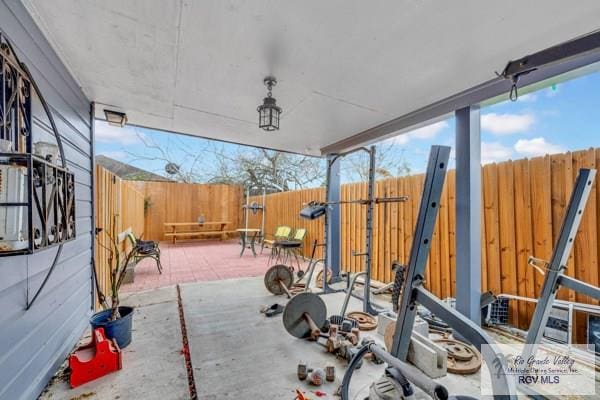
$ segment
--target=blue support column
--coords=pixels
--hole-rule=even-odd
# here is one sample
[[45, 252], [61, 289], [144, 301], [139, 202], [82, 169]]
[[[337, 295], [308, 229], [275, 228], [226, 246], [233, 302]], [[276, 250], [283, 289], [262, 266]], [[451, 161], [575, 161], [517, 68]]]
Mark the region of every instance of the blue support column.
[[[332, 277], [331, 282], [340, 282], [341, 250], [340, 204], [335, 203], [330, 205], [326, 217], [326, 260], [326, 265], [332, 269]], [[327, 162], [329, 166], [328, 171], [328, 181], [326, 197], [327, 202], [340, 202], [340, 170], [341, 158], [334, 155], [327, 155]]]
[[455, 112], [456, 126], [456, 225], [456, 304], [457, 310], [477, 324], [481, 323], [480, 299], [481, 293], [481, 210], [482, 204], [481, 159], [480, 111], [478, 106], [471, 106], [460, 109]]

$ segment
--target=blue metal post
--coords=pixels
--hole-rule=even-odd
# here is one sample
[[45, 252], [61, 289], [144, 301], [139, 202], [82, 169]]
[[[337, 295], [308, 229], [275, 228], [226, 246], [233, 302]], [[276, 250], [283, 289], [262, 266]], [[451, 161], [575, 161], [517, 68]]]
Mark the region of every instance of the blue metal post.
[[336, 202], [340, 202], [340, 171], [341, 157], [335, 157], [335, 155], [327, 155], [328, 171], [326, 201], [335, 203], [329, 205], [328, 213], [326, 215], [326, 265], [331, 268], [332, 274], [331, 283], [340, 281], [341, 259], [341, 240], [340, 217], [340, 205]]
[[456, 306], [458, 311], [479, 325], [481, 321], [480, 301], [481, 291], [481, 210], [482, 204], [481, 159], [480, 111], [478, 106], [470, 106], [455, 111], [456, 127], [456, 210]]

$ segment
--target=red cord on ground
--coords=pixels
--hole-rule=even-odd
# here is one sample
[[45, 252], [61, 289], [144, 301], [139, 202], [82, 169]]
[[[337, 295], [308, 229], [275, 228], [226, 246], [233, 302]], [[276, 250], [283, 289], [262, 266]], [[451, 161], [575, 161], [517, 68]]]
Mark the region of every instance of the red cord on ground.
[[197, 400], [198, 398], [196, 389], [194, 376], [190, 353], [189, 349], [189, 345], [185, 320], [182, 301], [181, 296], [180, 286], [176, 285], [177, 291], [178, 305], [183, 346], [181, 352], [184, 357], [188, 376], [188, 382], [190, 397], [191, 400]]

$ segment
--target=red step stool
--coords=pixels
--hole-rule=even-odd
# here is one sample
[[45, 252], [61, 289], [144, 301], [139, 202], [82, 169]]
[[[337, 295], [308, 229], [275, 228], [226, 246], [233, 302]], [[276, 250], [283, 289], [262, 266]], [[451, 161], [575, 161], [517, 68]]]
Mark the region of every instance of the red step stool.
[[93, 331], [91, 342], [77, 349], [69, 358], [69, 366], [71, 370], [70, 379], [70, 386], [74, 388], [88, 382], [118, 370], [122, 368], [121, 352], [118, 345], [114, 339], [110, 340], [106, 338], [103, 328], [98, 328]]

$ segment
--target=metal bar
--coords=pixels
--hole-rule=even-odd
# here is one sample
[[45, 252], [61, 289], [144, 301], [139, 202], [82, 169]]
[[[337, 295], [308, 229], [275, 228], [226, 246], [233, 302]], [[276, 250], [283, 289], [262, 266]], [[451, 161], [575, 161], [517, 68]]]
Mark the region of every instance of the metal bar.
[[[487, 345], [494, 351], [494, 357], [487, 351], [482, 352], [490, 372], [494, 394], [494, 398], [517, 398], [515, 382], [507, 375], [503, 373], [497, 373], [496, 369], [498, 365], [502, 365], [502, 370], [506, 372], [506, 361], [492, 339], [475, 323], [440, 300], [420, 285], [413, 288], [412, 293], [415, 301], [422, 305], [453, 328], [455, 332], [458, 332], [467, 340], [481, 351], [482, 345]], [[508, 395], [500, 395], [506, 393]]]
[[559, 287], [559, 278], [562, 275], [572, 249], [577, 230], [580, 224], [583, 212], [590, 193], [595, 176], [596, 171], [592, 169], [580, 169], [579, 174], [575, 183], [556, 244], [547, 270], [545, 276], [538, 302], [535, 309], [525, 342], [532, 345], [530, 350], [535, 353], [535, 346], [540, 343], [549, 315]]
[[363, 271], [356, 274], [355, 274], [349, 282], [348, 286], [342, 307], [340, 313], [340, 314], [343, 318], [345, 316], [350, 297], [351, 297], [355, 283], [356, 283], [357, 278], [363, 275], [366, 275], [366, 271]]
[[400, 371], [406, 378], [410, 382], [414, 384], [434, 399], [443, 398], [447, 398], [448, 392], [444, 386], [427, 376], [421, 371], [414, 366], [398, 359], [389, 354], [384, 348], [376, 344], [370, 344], [369, 349], [377, 358], [383, 360], [384, 362]]
[[456, 291], [456, 309], [476, 323], [480, 325], [481, 313], [480, 303], [481, 291], [481, 186], [481, 155], [480, 112], [479, 107], [474, 106], [457, 110], [455, 114], [456, 118], [456, 199], [455, 203], [456, 223], [456, 237], [461, 239], [456, 241], [456, 282], [460, 282], [461, 288]]
[[374, 199], [375, 204], [385, 203], [404, 202], [408, 201], [408, 196], [398, 196], [394, 197], [378, 197]]
[[[331, 268], [331, 283], [340, 282], [340, 266], [341, 262], [340, 255], [341, 242], [340, 221], [340, 209], [339, 204], [331, 204], [328, 208], [325, 218], [325, 223], [326, 229], [325, 233], [326, 253], [326, 268]], [[327, 159], [327, 174], [326, 201], [334, 203], [339, 202], [340, 198], [340, 159], [335, 155], [329, 155]], [[326, 277], [326, 273], [323, 273], [324, 278], [323, 289], [327, 293], [329, 289]]]
[[523, 57], [514, 61], [510, 61], [506, 66], [502, 74], [504, 77], [508, 77], [528, 73], [551, 64], [560, 62], [566, 59], [570, 58], [594, 51], [600, 48], [600, 31], [596, 31], [572, 40]]
[[[102, 304], [101, 298], [105, 297], [101, 292], [96, 274], [96, 220], [96, 215], [95, 202], [97, 201], [95, 196], [96, 186], [95, 143], [95, 122], [94, 118], [95, 112], [95, 102], [90, 102], [90, 149], [91, 179], [91, 188], [90, 188], [92, 200], [91, 217], [92, 228], [90, 233], [91, 237], [91, 302], [90, 307], [92, 311], [95, 310], [95, 303], [96, 289], [98, 293], [99, 302]], [[65, 236], [68, 232], [68, 218], [66, 205], [68, 189], [67, 175], [65, 173], [64, 183], [65, 205], [65, 209], [63, 213]]]
[[265, 225], [265, 221], [266, 201], [266, 187], [263, 187], [262, 205], [261, 214], [261, 236], [264, 240], [265, 234], [264, 229]]
[[370, 298], [370, 287], [372, 260], [373, 221], [373, 217], [375, 193], [375, 187], [376, 183], [375, 179], [376, 159], [376, 146], [371, 146], [369, 150], [369, 164], [368, 187], [368, 192], [367, 196], [369, 201], [366, 212], [366, 248], [364, 262], [365, 279], [364, 286], [363, 312], [373, 315], [377, 315], [378, 311], [371, 305]]
[[567, 288], [574, 290], [579, 294], [591, 297], [597, 300], [600, 300], [600, 288], [594, 286], [562, 274], [558, 278], [558, 284]]
[[[574, 302], [564, 301], [558, 299], [554, 301], [553, 307], [559, 309], [568, 310], [572, 306], [574, 311], [579, 311], [587, 313], [596, 315], [600, 315], [600, 306], [596, 305]], [[502, 293], [496, 296], [499, 298], [503, 298], [512, 299], [518, 301], [522, 301], [535, 303], [539, 302], [537, 298], [531, 298], [520, 296]]]
[[416, 315], [416, 306], [413, 298], [412, 287], [418, 282], [422, 281], [429, 252], [434, 228], [439, 208], [439, 204], [445, 179], [450, 152], [450, 147], [444, 146], [432, 146], [430, 153], [416, 226], [406, 276], [406, 282], [400, 302], [399, 313], [396, 323], [396, 327], [391, 354], [402, 360], [406, 360], [411, 336]]

